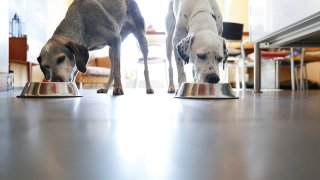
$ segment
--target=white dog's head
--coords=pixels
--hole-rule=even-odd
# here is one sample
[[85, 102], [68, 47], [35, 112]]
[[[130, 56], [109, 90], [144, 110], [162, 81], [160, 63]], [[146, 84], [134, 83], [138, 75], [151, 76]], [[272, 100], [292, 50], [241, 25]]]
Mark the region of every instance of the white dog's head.
[[86, 66], [89, 56], [87, 48], [81, 45], [80, 45], [69, 39], [61, 36], [53, 36], [44, 46], [41, 51], [40, 55], [37, 59], [39, 63], [41, 69], [44, 75], [46, 80], [50, 80], [54, 82], [64, 82], [73, 81], [75, 78], [78, 69], [81, 72], [86, 72]]
[[200, 82], [217, 83], [220, 81], [219, 70], [219, 63], [221, 62], [225, 63], [228, 57], [228, 53], [226, 48], [224, 39], [217, 34], [209, 31], [201, 31], [203, 32], [189, 34], [188, 36], [180, 41], [177, 46], [177, 50], [180, 57], [183, 60], [188, 63], [190, 58], [193, 64], [193, 76], [195, 82]]

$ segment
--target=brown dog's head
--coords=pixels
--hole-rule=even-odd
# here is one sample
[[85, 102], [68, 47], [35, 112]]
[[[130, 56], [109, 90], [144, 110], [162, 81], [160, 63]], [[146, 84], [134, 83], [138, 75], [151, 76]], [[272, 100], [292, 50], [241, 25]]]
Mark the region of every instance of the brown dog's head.
[[53, 36], [44, 46], [41, 51], [40, 55], [37, 59], [39, 63], [41, 69], [44, 75], [46, 80], [50, 80], [54, 82], [63, 82], [74, 81], [77, 70], [81, 72], [86, 72], [86, 66], [89, 56], [88, 49], [85, 47], [68, 38], [61, 36]]

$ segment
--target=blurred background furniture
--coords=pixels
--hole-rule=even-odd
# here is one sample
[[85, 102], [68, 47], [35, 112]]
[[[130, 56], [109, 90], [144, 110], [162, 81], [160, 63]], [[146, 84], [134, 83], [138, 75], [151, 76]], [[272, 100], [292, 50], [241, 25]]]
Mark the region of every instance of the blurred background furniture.
[[[292, 54], [289, 49], [277, 48], [273, 48], [275, 49], [265, 49], [261, 50], [260, 55], [261, 60], [270, 60], [274, 62], [274, 89], [279, 89], [280, 85], [279, 74], [279, 69], [280, 61], [287, 59], [291, 60], [290, 61], [293, 65], [293, 61]], [[243, 40], [243, 43], [241, 48], [243, 56], [242, 60], [244, 65], [250, 64], [252, 67], [255, 60], [254, 52], [247, 55], [246, 55], [244, 51], [244, 47], [246, 43], [249, 43], [249, 39], [245, 39], [247, 40]], [[292, 65], [290, 69], [291, 69], [291, 72], [292, 86], [294, 90], [294, 66]], [[247, 88], [245, 86], [247, 85], [243, 84], [242, 83], [243, 89]], [[241, 81], [244, 82], [244, 80]]]
[[37, 64], [37, 62], [34, 58], [34, 61], [31, 61], [29, 57], [28, 59], [28, 53], [29, 47], [27, 41], [27, 36], [23, 37], [10, 37], [9, 40], [9, 67], [11, 63], [21, 64], [26, 66], [27, 72], [27, 81], [30, 82], [32, 81], [32, 66], [33, 64]]
[[[148, 65], [150, 81], [152, 81], [152, 86], [156, 86], [155, 85], [156, 80], [160, 80], [162, 83], [164, 88], [167, 88], [167, 84], [168, 84], [167, 80], [168, 76], [167, 73], [167, 69], [165, 45], [165, 38], [164, 34], [151, 33], [149, 32], [146, 37], [147, 37], [148, 45], [148, 57], [147, 61]], [[142, 55], [142, 53], [140, 53], [136, 66], [136, 74], [135, 87], [138, 88], [140, 87], [140, 81], [144, 81], [144, 77], [142, 72], [144, 72], [144, 63]]]
[[[261, 0], [256, 0], [249, 3], [249, 9], [250, 41], [254, 43], [255, 47], [255, 60], [254, 83], [254, 92], [261, 93], [261, 88], [262, 72], [260, 54], [260, 49], [266, 49], [284, 47], [319, 47], [320, 45], [319, 37], [320, 29], [320, 15], [319, 8], [320, 1], [315, 0], [295, 1], [277, 1], [277, 3], [270, 3], [269, 1]], [[298, 11], [290, 11], [284, 14], [283, 7], [287, 9], [294, 9], [294, 7], [303, 7]], [[293, 66], [293, 62], [291, 62], [291, 67]]]
[[82, 89], [84, 85], [93, 85], [96, 89], [96, 86], [101, 86], [105, 84], [108, 80], [110, 75], [110, 68], [111, 66], [109, 56], [101, 57], [90, 56], [88, 61], [86, 74], [84, 73], [78, 72], [77, 76], [75, 81], [80, 89]]
[[[243, 24], [231, 22], [223, 22], [223, 32], [222, 37], [225, 38], [229, 56], [227, 62], [227, 67], [231, 65], [235, 65], [235, 85], [236, 89], [240, 89], [240, 86], [244, 91], [246, 88], [246, 83], [248, 80], [248, 76], [245, 70], [249, 67], [253, 67], [254, 59], [253, 53], [248, 53], [245, 48], [246, 44], [250, 43], [248, 39], [243, 39]], [[292, 54], [289, 49], [284, 49], [277, 48], [273, 49], [261, 50], [261, 58], [264, 60], [270, 60], [274, 62], [274, 84], [273, 88], [278, 89], [280, 88], [279, 71], [280, 62], [285, 59], [289, 59], [291, 62], [290, 54]], [[292, 84], [294, 90], [294, 83], [295, 85], [294, 79], [297, 79], [296, 75], [294, 72], [295, 70], [293, 65], [291, 68], [292, 73], [291, 78], [293, 79]], [[225, 68], [225, 74], [226, 80], [229, 81], [228, 72], [229, 68]]]
[[[236, 89], [240, 89], [239, 67], [239, 60], [244, 57], [241, 53], [240, 47], [242, 43], [243, 33], [243, 24], [231, 22], [223, 22], [223, 31], [222, 36], [225, 40], [226, 44], [226, 47], [228, 51], [228, 57], [227, 61], [225, 65], [225, 81], [229, 82], [229, 73], [228, 68], [229, 70], [229, 65], [235, 65], [235, 71]], [[244, 64], [241, 64], [242, 68], [241, 76], [245, 76], [245, 73]], [[242, 77], [242, 85], [246, 84], [245, 83], [245, 77]], [[243, 62], [245, 61], [240, 61]]]
[[[295, 81], [297, 89], [304, 90], [309, 88], [309, 82], [307, 74], [307, 65], [311, 63], [318, 62], [320, 62], [320, 48], [291, 48], [292, 53], [293, 55], [294, 67], [295, 77]], [[287, 60], [283, 62], [286, 63]]]

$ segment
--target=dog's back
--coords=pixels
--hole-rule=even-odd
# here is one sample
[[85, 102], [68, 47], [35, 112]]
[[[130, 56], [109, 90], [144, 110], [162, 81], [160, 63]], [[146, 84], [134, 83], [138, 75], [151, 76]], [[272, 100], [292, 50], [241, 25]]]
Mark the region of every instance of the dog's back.
[[138, 6], [139, 5], [135, 2], [137, 1], [131, 0], [127, 0], [127, 7], [128, 5], [127, 10], [127, 18], [132, 19], [133, 23], [134, 25], [135, 23], [135, 26], [139, 29], [145, 30], [145, 25], [144, 18], [143, 18]]
[[189, 18], [191, 18], [196, 14], [201, 11], [205, 11], [210, 12], [213, 14], [217, 24], [218, 32], [221, 36], [223, 30], [222, 15], [216, 0], [184, 0], [181, 2], [182, 0], [171, 0], [173, 4], [172, 6], [172, 10], [177, 20], [178, 21], [182, 21], [178, 23], [187, 24], [189, 24], [186, 22], [189, 22]]

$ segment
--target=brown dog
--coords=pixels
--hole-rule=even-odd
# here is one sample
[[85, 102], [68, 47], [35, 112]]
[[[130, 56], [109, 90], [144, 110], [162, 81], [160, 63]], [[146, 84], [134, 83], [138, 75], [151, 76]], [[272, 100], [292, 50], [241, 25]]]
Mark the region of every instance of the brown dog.
[[133, 0], [74, 0], [67, 12], [65, 17], [56, 29], [53, 35], [48, 41], [42, 49], [38, 61], [46, 79], [53, 81], [74, 81], [78, 70], [85, 73], [88, 59], [88, 51], [99, 49], [105, 46], [109, 46], [109, 53], [111, 61], [111, 75], [105, 87], [96, 91], [99, 93], [106, 93], [114, 79], [114, 84], [113, 95], [123, 95], [123, 90], [121, 82], [120, 65], [120, 49], [121, 43], [131, 32], [136, 37], [143, 55], [145, 63], [145, 71], [146, 89], [148, 94], [152, 94], [153, 90], [150, 84], [147, 62], [148, 49], [145, 34], [145, 24], [137, 3]]

